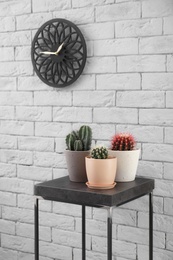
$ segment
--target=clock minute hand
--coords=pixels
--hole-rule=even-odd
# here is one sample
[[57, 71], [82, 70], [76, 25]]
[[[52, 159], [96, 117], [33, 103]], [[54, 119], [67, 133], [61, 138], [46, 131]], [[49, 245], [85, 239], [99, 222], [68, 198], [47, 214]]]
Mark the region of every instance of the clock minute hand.
[[56, 52], [53, 52], [45, 51], [43, 52], [38, 53], [41, 54], [48, 54], [46, 55], [54, 54], [55, 56]]

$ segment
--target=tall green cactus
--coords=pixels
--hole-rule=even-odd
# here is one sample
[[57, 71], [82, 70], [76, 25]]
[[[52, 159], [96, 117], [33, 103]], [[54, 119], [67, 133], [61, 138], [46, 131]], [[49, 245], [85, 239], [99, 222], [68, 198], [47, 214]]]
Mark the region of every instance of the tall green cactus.
[[77, 151], [85, 151], [90, 150], [92, 138], [92, 131], [90, 127], [84, 125], [80, 127], [79, 131], [73, 131], [69, 134], [66, 137], [66, 142], [67, 148], [68, 150]]
[[84, 146], [84, 150], [90, 150], [91, 146], [92, 136], [92, 131], [90, 127], [85, 125], [83, 125], [79, 130], [79, 136], [82, 141]]

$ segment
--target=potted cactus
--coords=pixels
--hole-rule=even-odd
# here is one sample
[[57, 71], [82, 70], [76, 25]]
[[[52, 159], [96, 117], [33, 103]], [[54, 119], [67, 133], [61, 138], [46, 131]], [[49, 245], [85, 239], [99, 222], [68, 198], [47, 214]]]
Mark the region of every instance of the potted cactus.
[[109, 150], [109, 155], [118, 157], [117, 158], [117, 168], [116, 181], [119, 182], [127, 182], [135, 180], [138, 163], [140, 153], [140, 149], [136, 149], [136, 143], [135, 139], [132, 134], [126, 133], [120, 133], [115, 135], [114, 135], [111, 142], [111, 150]]
[[101, 146], [102, 147], [97, 147], [91, 150], [90, 156], [85, 157], [86, 163], [86, 170], [87, 174], [88, 182], [86, 183], [89, 188], [104, 189], [110, 189], [114, 187], [115, 185], [115, 180], [117, 164], [117, 158], [109, 156], [108, 155], [108, 151], [105, 147]]
[[87, 181], [85, 165], [85, 156], [89, 155], [90, 151], [91, 144], [92, 138], [92, 131], [90, 127], [85, 125], [84, 125], [80, 127], [79, 131], [73, 131], [69, 134], [66, 137], [66, 143], [67, 149], [65, 152], [66, 159], [69, 175], [70, 181], [79, 182], [85, 182]]

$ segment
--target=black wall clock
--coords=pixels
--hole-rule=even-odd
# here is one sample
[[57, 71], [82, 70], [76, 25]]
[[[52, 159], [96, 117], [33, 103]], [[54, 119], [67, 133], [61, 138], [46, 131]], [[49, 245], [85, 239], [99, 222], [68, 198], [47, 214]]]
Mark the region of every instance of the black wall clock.
[[77, 26], [71, 22], [67, 20], [63, 19], [54, 19], [47, 22], [40, 27], [35, 36], [33, 40], [32, 45], [31, 56], [34, 69], [41, 80], [45, 83], [53, 87], [64, 87], [69, 85], [76, 81], [82, 72], [85, 66], [87, 53], [85, 40], [81, 32]]

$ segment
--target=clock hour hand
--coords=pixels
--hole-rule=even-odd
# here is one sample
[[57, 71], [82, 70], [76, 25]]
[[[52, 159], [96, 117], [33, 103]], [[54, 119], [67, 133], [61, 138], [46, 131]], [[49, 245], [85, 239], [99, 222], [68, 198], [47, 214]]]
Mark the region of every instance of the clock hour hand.
[[55, 51], [56, 55], [61, 51], [61, 50], [64, 44], [64, 41], [58, 48], [56, 52]]

